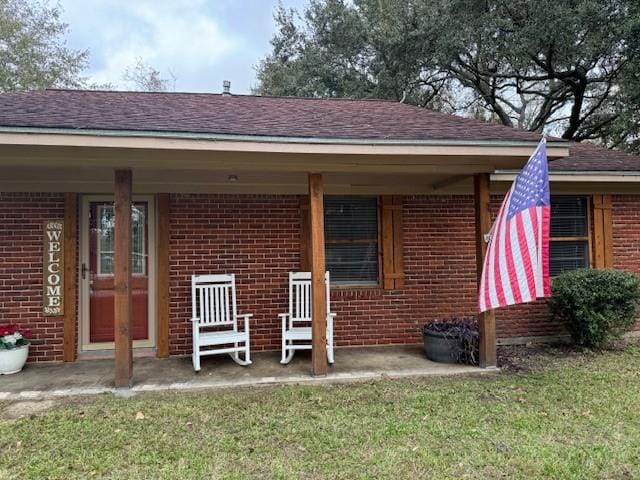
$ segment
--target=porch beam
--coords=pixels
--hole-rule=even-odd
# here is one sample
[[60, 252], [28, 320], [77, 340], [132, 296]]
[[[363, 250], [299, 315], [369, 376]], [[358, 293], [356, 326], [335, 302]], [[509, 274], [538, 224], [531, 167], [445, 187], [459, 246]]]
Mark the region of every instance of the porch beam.
[[448, 187], [468, 178], [470, 175], [454, 175], [446, 178], [442, 180], [435, 182], [431, 185], [434, 190], [439, 190]]
[[326, 376], [328, 369], [326, 350], [326, 300], [325, 273], [326, 269], [325, 260], [323, 188], [323, 181], [322, 174], [316, 173], [309, 173], [308, 178], [309, 190], [310, 248], [312, 291], [312, 375], [317, 376]]
[[[476, 240], [477, 279], [478, 291], [480, 284], [484, 259], [487, 248], [487, 244], [485, 240], [485, 235], [489, 233], [491, 226], [490, 197], [490, 175], [487, 173], [474, 174], [474, 191], [475, 213]], [[479, 363], [482, 368], [494, 367], [497, 365], [496, 352], [496, 337], [495, 312], [492, 310], [479, 314], [478, 319], [480, 333], [479, 346]]]
[[131, 216], [132, 202], [132, 171], [127, 169], [117, 169], [115, 175], [114, 204], [115, 208], [114, 255], [114, 289], [115, 293], [114, 304], [115, 373], [115, 388], [130, 388], [132, 381], [132, 295], [131, 272], [132, 232]]

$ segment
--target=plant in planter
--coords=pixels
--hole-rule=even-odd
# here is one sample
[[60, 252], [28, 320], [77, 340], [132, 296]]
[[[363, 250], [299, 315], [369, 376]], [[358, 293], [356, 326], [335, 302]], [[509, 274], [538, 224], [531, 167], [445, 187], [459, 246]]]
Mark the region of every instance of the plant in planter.
[[9, 374], [16, 373], [22, 370], [28, 356], [29, 343], [28, 339], [32, 337], [30, 330], [21, 328], [16, 325], [10, 324], [0, 326], [0, 374]]
[[477, 365], [479, 357], [479, 331], [476, 317], [459, 317], [436, 322], [424, 325], [423, 332], [424, 347], [427, 358], [433, 361], [445, 363], [461, 363]]

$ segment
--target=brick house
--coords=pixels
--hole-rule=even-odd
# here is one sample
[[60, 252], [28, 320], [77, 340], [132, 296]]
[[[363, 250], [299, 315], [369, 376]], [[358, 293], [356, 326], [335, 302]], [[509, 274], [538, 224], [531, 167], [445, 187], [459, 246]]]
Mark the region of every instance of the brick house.
[[[50, 90], [0, 95], [0, 165], [0, 321], [24, 324], [35, 332], [29, 361], [70, 361], [115, 351], [117, 368], [130, 369], [130, 348], [162, 357], [191, 353], [190, 275], [200, 273], [236, 273], [240, 308], [251, 313], [252, 350], [279, 350], [281, 333], [278, 314], [286, 309], [288, 271], [330, 269], [337, 347], [419, 343], [421, 325], [440, 318], [474, 314], [477, 288], [476, 251], [483, 248], [482, 221], [495, 212], [516, 171], [523, 166], [540, 138], [537, 134], [385, 101], [323, 100], [228, 95]], [[553, 139], [548, 142], [553, 197], [551, 260], [552, 274], [579, 267], [613, 267], [640, 273], [640, 158], [622, 153]], [[480, 318], [484, 364], [491, 365], [496, 342], [508, 343], [564, 334], [563, 327], [549, 320], [544, 302], [508, 308]], [[56, 315], [44, 314], [43, 224], [64, 219], [64, 308]], [[131, 245], [131, 282], [117, 283], [119, 248], [117, 210], [128, 206], [133, 204], [131, 235], [123, 235]], [[325, 221], [322, 253], [310, 240]], [[132, 328], [121, 329], [131, 310]]]

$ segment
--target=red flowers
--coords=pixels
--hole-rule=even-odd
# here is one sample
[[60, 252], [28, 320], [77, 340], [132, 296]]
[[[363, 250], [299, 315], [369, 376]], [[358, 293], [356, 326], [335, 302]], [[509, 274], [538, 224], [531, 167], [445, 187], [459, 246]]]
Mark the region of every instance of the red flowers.
[[6, 325], [0, 325], [0, 336], [5, 336], [12, 335], [16, 333], [21, 334], [25, 338], [31, 338], [32, 334], [31, 330], [26, 328], [22, 328], [18, 325], [14, 324], [10, 324]]

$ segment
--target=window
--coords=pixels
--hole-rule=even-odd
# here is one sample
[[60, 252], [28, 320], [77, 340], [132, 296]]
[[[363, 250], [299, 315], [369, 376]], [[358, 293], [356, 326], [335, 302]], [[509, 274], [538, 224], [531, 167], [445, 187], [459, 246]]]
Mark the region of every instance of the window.
[[590, 247], [589, 238], [590, 231], [588, 210], [589, 206], [589, 201], [587, 197], [566, 196], [553, 196], [551, 200], [551, 227], [550, 250], [550, 276], [557, 276], [564, 272], [590, 266], [589, 247]]
[[375, 285], [379, 284], [378, 237], [378, 202], [376, 197], [336, 197], [330, 196], [325, 198], [324, 205], [326, 264], [331, 276], [331, 282], [338, 285]]
[[[98, 208], [98, 217], [99, 221], [98, 232], [98, 275], [113, 275], [114, 261], [114, 238], [115, 216], [114, 207], [111, 205], [100, 205]], [[134, 205], [132, 208], [132, 274], [144, 275], [146, 267], [145, 254], [145, 233], [146, 215], [144, 207]]]

